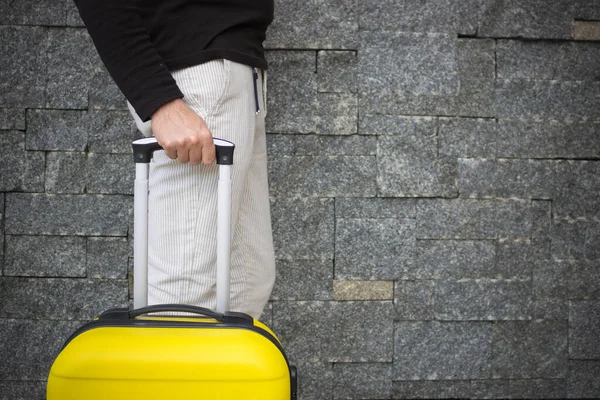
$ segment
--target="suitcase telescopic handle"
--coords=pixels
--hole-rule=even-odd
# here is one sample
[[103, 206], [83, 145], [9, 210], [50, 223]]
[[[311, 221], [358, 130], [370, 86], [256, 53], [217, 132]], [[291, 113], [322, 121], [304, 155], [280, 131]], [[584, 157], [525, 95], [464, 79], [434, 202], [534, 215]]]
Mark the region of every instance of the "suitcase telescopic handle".
[[253, 325], [253, 319], [247, 314], [232, 312], [219, 313], [206, 308], [188, 305], [172, 304], [163, 304], [159, 305], [155, 305], [132, 310], [129, 310], [129, 318], [131, 319], [145, 314], [161, 312], [182, 312], [205, 316], [209, 317], [223, 323]]
[[[155, 151], [164, 149], [162, 147], [154, 137], [148, 137], [136, 140], [132, 144], [135, 163], [148, 163], [150, 162]], [[232, 165], [233, 163], [234, 144], [230, 142], [222, 139], [212, 138], [215, 145], [216, 153], [216, 162], [220, 165]]]

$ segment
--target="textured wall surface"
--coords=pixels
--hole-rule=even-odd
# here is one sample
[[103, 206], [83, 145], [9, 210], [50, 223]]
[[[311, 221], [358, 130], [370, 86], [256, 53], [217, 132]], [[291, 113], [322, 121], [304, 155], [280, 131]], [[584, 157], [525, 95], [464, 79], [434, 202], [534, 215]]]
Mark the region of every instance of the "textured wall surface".
[[[263, 319], [275, 329], [300, 371], [301, 399], [335, 399], [600, 397], [600, 0], [276, 0], [276, 18], [266, 41], [269, 62], [268, 141], [273, 224], [278, 265], [277, 284]], [[0, 399], [43, 399], [48, 367], [66, 337], [80, 325], [106, 308], [127, 305], [130, 293], [133, 168], [129, 143], [136, 134], [123, 98], [102, 65], [71, 0], [0, 0]]]

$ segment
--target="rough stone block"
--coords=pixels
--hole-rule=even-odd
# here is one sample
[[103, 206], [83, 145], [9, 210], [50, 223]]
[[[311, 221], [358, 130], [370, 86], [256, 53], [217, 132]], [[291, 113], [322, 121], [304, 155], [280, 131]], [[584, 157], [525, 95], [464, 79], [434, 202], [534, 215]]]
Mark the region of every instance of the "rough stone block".
[[336, 223], [335, 266], [335, 279], [397, 279], [403, 276], [405, 272], [414, 262], [416, 244], [415, 237], [415, 220], [411, 219], [347, 219], [337, 218]]
[[375, 196], [376, 192], [375, 182], [376, 170], [375, 157], [369, 156], [287, 156], [270, 156], [269, 161], [269, 170], [270, 192], [273, 197], [307, 196], [328, 197], [344, 196], [355, 197], [364, 197]]
[[17, 278], [3, 277], [0, 281], [0, 289], [10, 301], [0, 303], [0, 317], [5, 318], [62, 319], [71, 319], [86, 320], [91, 319], [107, 309], [113, 307], [127, 307], [127, 282], [123, 280], [62, 279], [58, 278]]
[[299, 155], [320, 155], [335, 156], [339, 155], [348, 156], [376, 156], [377, 144], [375, 137], [367, 137], [355, 135], [347, 136], [326, 136], [304, 135], [293, 136], [294, 150], [292, 154]]
[[333, 366], [331, 363], [321, 362], [306, 362], [302, 360], [294, 361], [298, 369], [298, 376], [299, 382], [298, 395], [298, 400], [309, 400], [323, 398], [329, 399], [333, 398]]
[[591, 20], [600, 20], [600, 9], [598, 6], [597, 0], [578, 0], [574, 2], [574, 19]]
[[406, 152], [410, 153], [409, 149], [417, 153], [423, 150], [423, 146], [430, 144], [431, 138], [436, 135], [438, 123], [435, 117], [408, 116], [394, 115], [374, 115], [368, 114], [361, 117], [359, 131], [360, 135], [399, 135], [405, 137], [407, 141], [412, 141], [412, 146], [406, 146]]
[[118, 194], [133, 194], [133, 186], [135, 175], [135, 169], [132, 164], [132, 159], [130, 154], [98, 154], [90, 153], [87, 160], [86, 177], [86, 183], [87, 193]]
[[433, 321], [429, 322], [395, 322], [395, 336], [393, 380], [427, 380], [486, 379], [490, 377], [490, 359], [492, 355], [492, 324], [487, 322], [443, 322]]
[[482, 399], [503, 399], [512, 398], [510, 395], [510, 380], [472, 380], [471, 383], [471, 398]]
[[518, 239], [516, 240], [499, 240], [496, 252], [496, 277], [508, 279], [514, 278], [519, 279], [531, 279], [533, 268], [533, 263], [539, 258], [538, 253], [549, 256], [549, 249], [539, 249], [540, 245], [529, 239]]
[[25, 110], [16, 108], [0, 108], [0, 130], [25, 130]]
[[570, 360], [568, 364], [569, 371], [568, 380], [568, 387], [567, 392], [568, 398], [596, 398], [600, 397], [600, 381], [597, 376], [600, 376], [600, 361], [586, 361]]
[[532, 285], [531, 280], [480, 279], [479, 279], [465, 279], [457, 281], [451, 280], [437, 281], [434, 299], [434, 310], [436, 319], [443, 320], [526, 320], [531, 319], [532, 301], [531, 297]]
[[551, 237], [552, 241], [552, 255], [555, 259], [562, 260], [589, 260], [596, 261], [600, 259], [600, 222], [591, 220], [583, 219], [576, 220], [558, 219], [555, 218], [552, 227]]
[[12, 191], [20, 188], [22, 182], [25, 165], [26, 156], [25, 147], [25, 133], [18, 131], [9, 131], [5, 132], [0, 132], [0, 169], [2, 172], [0, 175], [0, 191]]
[[131, 197], [114, 195], [109, 196], [95, 195], [56, 195], [11, 193], [6, 196], [5, 230], [7, 234], [26, 235], [60, 235], [125, 236], [127, 232], [127, 220], [132, 208]]
[[599, 335], [600, 329], [600, 300], [593, 300], [591, 301], [574, 301], [570, 303], [569, 320], [569, 359], [600, 359]]
[[452, 278], [456, 279], [469, 278], [494, 278], [497, 273], [496, 263], [497, 245], [493, 240], [417, 240], [417, 253], [416, 262], [407, 277], [417, 279], [445, 279]]
[[[3, 344], [0, 350], [0, 356], [3, 361], [0, 365], [0, 383], [9, 385], [15, 381], [43, 381], [47, 379], [49, 368], [65, 341], [76, 329], [82, 325], [82, 321], [67, 321], [53, 320], [39, 321], [26, 319], [21, 315], [14, 319], [0, 318], [0, 340]], [[17, 398], [24, 399], [38, 399], [38, 397], [26, 397], [26, 391], [18, 393], [16, 397], [3, 397], [6, 392], [0, 391], [0, 398], [12, 400]], [[24, 389], [26, 385], [18, 385]], [[37, 389], [32, 390], [37, 394]], [[39, 397], [40, 400], [46, 397]], [[0, 390], [4, 387], [0, 386]]]
[[315, 53], [307, 51], [271, 51], [266, 54], [269, 65], [269, 93], [267, 99], [268, 113], [266, 119], [266, 126], [267, 132], [276, 133], [314, 133], [317, 129], [317, 115], [318, 111], [317, 86], [315, 67]]
[[96, 278], [125, 279], [127, 275], [128, 265], [128, 243], [126, 238], [92, 237], [87, 238], [87, 278]]
[[600, 41], [600, 21], [574, 21], [573, 32], [573, 40]]
[[494, 327], [494, 332], [492, 366], [492, 378], [497, 379], [533, 379], [538, 378], [549, 379], [566, 377], [567, 371], [567, 321], [553, 321], [537, 320], [535, 321], [511, 321], [496, 323]]
[[84, 27], [84, 24], [79, 15], [78, 10], [74, 1], [70, 1], [66, 0], [66, 24], [69, 26], [73, 26]]
[[0, 400], [18, 400], [45, 399], [46, 395], [46, 381], [0, 381]]
[[47, 150], [84, 151], [88, 143], [88, 130], [89, 126], [86, 113], [82, 111], [60, 110], [27, 110], [27, 125], [26, 150]]
[[14, 2], [4, 2], [0, 3], [0, 24], [5, 25], [51, 25], [60, 26], [65, 24], [65, 13], [67, 0], [51, 0], [29, 1], [25, 0]]
[[87, 154], [84, 152], [48, 152], [45, 175], [45, 188], [47, 192], [54, 193], [66, 193], [79, 194], [83, 193], [86, 186], [86, 166]]
[[45, 188], [45, 183], [46, 153], [41, 151], [25, 151], [25, 165], [20, 189], [25, 192], [43, 192]]
[[311, 260], [330, 260], [334, 258], [334, 199], [301, 198], [297, 199], [284, 199], [280, 198], [272, 201], [271, 206], [271, 212], [276, 259]]
[[277, 260], [276, 281], [271, 297], [273, 300], [331, 300], [333, 295], [333, 260]]
[[548, 238], [551, 231], [552, 217], [552, 202], [545, 200], [533, 200], [531, 204], [533, 216], [532, 231], [532, 238]]
[[317, 127], [317, 133], [329, 135], [349, 135], [357, 133], [357, 117], [358, 113], [357, 104], [357, 97], [355, 94], [341, 93], [318, 93], [319, 113]]
[[377, 398], [379, 399], [390, 398], [392, 382], [391, 379], [391, 363], [337, 363], [333, 365], [333, 399], [372, 399]]
[[29, 107], [44, 107], [46, 98], [47, 72], [47, 53], [49, 45], [47, 28], [24, 26], [0, 26], [0, 35], [3, 39], [0, 43], [0, 107], [24, 108]]
[[408, 219], [416, 217], [416, 200], [403, 198], [335, 198], [335, 212], [336, 218], [355, 218], [378, 219]]
[[532, 216], [529, 202], [518, 200], [477, 200], [471, 199], [465, 200], [425, 199], [417, 201], [417, 239], [486, 239], [509, 238], [526, 238], [530, 236], [532, 227]]
[[591, 220], [598, 221], [598, 211], [600, 208], [600, 177], [600, 162], [596, 161], [565, 161], [557, 163], [556, 182], [557, 187], [553, 203], [553, 215], [555, 219]]
[[416, 281], [397, 281], [395, 293], [395, 320], [433, 320], [433, 304], [434, 282], [425, 280], [418, 280]]
[[334, 299], [337, 301], [360, 300], [358, 301], [373, 300], [393, 300], [394, 296], [394, 281], [370, 281], [348, 280], [335, 280], [333, 283], [333, 287]]
[[317, 52], [317, 84], [319, 92], [341, 93], [345, 93], [349, 92], [353, 93], [357, 93], [357, 54], [353, 51], [329, 51], [325, 50]]
[[[566, 379], [534, 379], [520, 380], [516, 379], [514, 380], [510, 380], [510, 395], [505, 397], [524, 399], [563, 399], [567, 398], [567, 383]], [[506, 396], [498, 396], [502, 398]]]
[[393, 381], [392, 399], [428, 399], [437, 398], [441, 399], [448, 398], [470, 398], [472, 390], [469, 381], [432, 380], [418, 381]]
[[498, 40], [497, 55], [498, 64], [497, 68], [498, 78], [505, 79], [517, 79], [562, 80], [589, 80], [593, 81], [598, 79], [598, 71], [594, 66], [600, 64], [600, 43], [594, 43], [522, 41], [518, 40]]
[[[295, 138], [297, 137], [292, 135], [278, 134], [266, 134], [267, 154], [270, 155], [294, 155], [296, 151], [296, 143]], [[311, 139], [315, 135], [310, 135]]]
[[459, 77], [461, 84], [461, 92], [463, 92], [463, 86], [468, 82], [487, 81], [492, 82], [496, 77], [496, 57], [495, 53], [496, 47], [494, 40], [490, 39], [482, 39], [464, 38], [457, 41]]
[[89, 78], [89, 109], [94, 111], [101, 110], [119, 110], [126, 111], [129, 115], [126, 99], [103, 64], [97, 62]]
[[477, 35], [483, 37], [506, 37], [529, 38], [570, 39], [573, 13], [573, 2], [569, 0], [556, 0], [551, 3], [541, 0], [520, 1], [516, 0], [484, 0]]
[[302, 3], [286, 0], [275, 0], [275, 18], [268, 30], [264, 46], [268, 48], [301, 49], [327, 49], [331, 48], [340, 49], [355, 49], [357, 44], [358, 19], [357, 19], [356, 0], [323, 0], [307, 3]]
[[[131, 155], [131, 142], [140, 136], [130, 113], [126, 111], [96, 111], [86, 114], [87, 129], [89, 140], [89, 151], [95, 153], [115, 153]], [[131, 168], [133, 171], [133, 164]]]
[[7, 235], [5, 239], [6, 243], [6, 255], [4, 271], [4, 275], [11, 276], [38, 276], [61, 277], [86, 277], [85, 267], [86, 259], [85, 239], [81, 237], [61, 236], [17, 236]]
[[440, 118], [438, 138], [439, 142], [439, 154], [442, 155], [466, 158], [479, 157], [491, 157], [496, 155], [498, 151], [496, 121], [491, 119], [471, 118]]

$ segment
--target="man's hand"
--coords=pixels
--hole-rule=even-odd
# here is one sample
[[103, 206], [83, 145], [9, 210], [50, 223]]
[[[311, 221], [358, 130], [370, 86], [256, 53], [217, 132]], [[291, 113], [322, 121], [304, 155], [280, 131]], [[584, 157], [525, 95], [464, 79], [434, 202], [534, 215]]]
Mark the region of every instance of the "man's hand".
[[215, 159], [215, 149], [211, 133], [206, 125], [205, 121], [180, 99], [177, 99], [163, 105], [151, 116], [152, 126], [152, 130], [159, 144], [163, 147], [168, 157], [175, 159], [182, 163], [189, 163], [194, 165], [202, 163], [207, 164], [212, 164]]

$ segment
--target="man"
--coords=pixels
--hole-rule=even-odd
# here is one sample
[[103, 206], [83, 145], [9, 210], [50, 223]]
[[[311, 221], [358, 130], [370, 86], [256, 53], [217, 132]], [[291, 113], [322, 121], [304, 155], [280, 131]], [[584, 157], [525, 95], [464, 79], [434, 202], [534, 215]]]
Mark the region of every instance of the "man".
[[231, 309], [259, 317], [269, 298], [276, 277], [268, 198], [264, 118], [266, 113], [265, 72], [267, 66], [262, 45], [266, 30], [273, 17], [273, 0], [75, 0], [81, 16], [107, 69], [129, 102], [138, 126], [145, 135], [153, 134], [166, 151], [156, 154], [150, 170], [149, 231], [149, 304], [180, 303], [215, 308], [217, 173], [212, 136], [231, 141], [236, 144], [232, 199]]

